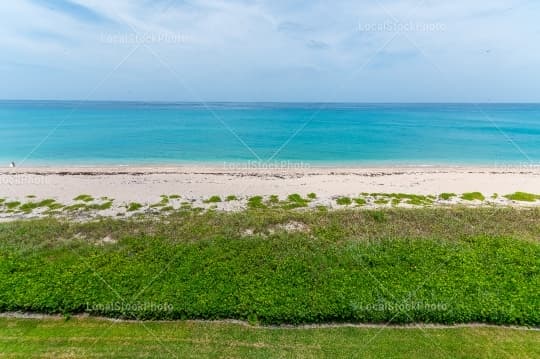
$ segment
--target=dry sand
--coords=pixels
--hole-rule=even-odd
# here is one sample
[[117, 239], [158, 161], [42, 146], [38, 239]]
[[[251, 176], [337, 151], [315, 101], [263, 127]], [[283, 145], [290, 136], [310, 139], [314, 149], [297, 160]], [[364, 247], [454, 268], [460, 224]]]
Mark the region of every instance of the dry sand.
[[540, 194], [540, 168], [518, 167], [493, 168], [485, 167], [389, 167], [313, 168], [273, 168], [269, 169], [196, 166], [179, 166], [175, 167], [108, 167], [92, 168], [88, 167], [74, 168], [0, 168], [0, 198], [22, 200], [28, 195], [34, 195], [38, 198], [52, 198], [64, 203], [70, 202], [76, 196], [84, 193], [95, 197], [108, 196], [122, 202], [135, 201], [145, 203], [155, 202], [162, 195], [178, 194], [185, 198], [206, 198], [213, 195], [235, 195], [241, 197], [256, 195], [279, 195], [316, 193], [319, 198], [330, 198], [340, 195], [355, 196], [362, 192], [404, 193], [417, 194], [438, 194], [444, 192], [460, 193], [478, 191], [488, 196], [494, 193], [505, 194], [521, 191]]

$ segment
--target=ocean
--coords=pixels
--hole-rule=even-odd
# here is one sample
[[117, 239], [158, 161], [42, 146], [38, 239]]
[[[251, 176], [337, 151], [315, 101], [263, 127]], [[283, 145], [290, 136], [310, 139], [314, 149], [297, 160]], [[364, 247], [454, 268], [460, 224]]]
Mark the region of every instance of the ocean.
[[12, 162], [24, 166], [100, 165], [237, 164], [241, 163], [300, 166], [333, 165], [534, 165], [540, 163], [540, 104], [416, 104], [216, 103], [76, 102], [66, 101], [0, 101], [0, 167]]

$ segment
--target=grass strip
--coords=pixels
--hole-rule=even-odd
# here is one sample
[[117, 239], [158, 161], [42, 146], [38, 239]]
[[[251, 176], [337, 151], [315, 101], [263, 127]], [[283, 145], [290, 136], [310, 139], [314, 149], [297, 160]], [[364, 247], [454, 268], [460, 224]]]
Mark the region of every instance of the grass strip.
[[73, 318], [69, 320], [0, 319], [0, 344], [3, 356], [28, 358], [47, 357], [61, 357], [69, 353], [69, 358], [110, 357], [140, 357], [213, 358], [219, 357], [252, 358], [336, 358], [340, 357], [387, 358], [532, 358], [540, 357], [540, 332], [501, 328], [490, 328], [480, 327], [439, 329], [425, 328], [421, 329], [395, 328], [353, 328], [349, 327], [304, 329], [269, 328], [253, 327], [227, 323], [182, 321], [176, 322], [146, 322], [143, 326], [139, 323], [111, 322], [90, 318]]

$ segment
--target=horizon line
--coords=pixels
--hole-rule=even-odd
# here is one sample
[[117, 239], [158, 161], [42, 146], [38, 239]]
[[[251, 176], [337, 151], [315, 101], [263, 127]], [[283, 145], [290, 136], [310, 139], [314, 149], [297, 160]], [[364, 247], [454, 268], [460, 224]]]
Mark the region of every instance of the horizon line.
[[331, 101], [327, 102], [323, 101], [243, 101], [221, 100], [204, 101], [172, 100], [136, 100], [116, 99], [112, 100], [100, 99], [93, 100], [83, 99], [10, 99], [0, 98], [0, 102], [69, 102], [92, 103], [136, 103], [147, 104], [151, 103], [160, 104], [232, 104], [236, 103], [249, 104], [364, 104], [368, 105], [375, 104], [403, 105], [410, 104], [460, 104], [479, 105], [502, 104], [517, 104], [540, 105], [540, 101], [536, 102], [532, 101], [507, 101], [489, 102], [467, 101], [448, 101], [450, 102], [432, 101], [421, 102], [413, 101], [403, 101], [399, 102], [393, 101], [372, 101], [368, 102], [348, 101]]

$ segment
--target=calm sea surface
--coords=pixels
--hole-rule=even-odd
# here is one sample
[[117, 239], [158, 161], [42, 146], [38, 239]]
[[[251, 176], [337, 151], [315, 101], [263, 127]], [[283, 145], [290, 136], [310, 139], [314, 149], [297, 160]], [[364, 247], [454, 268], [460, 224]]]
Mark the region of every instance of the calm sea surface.
[[309, 165], [400, 164], [483, 164], [487, 165], [540, 163], [540, 105], [486, 104], [480, 106], [465, 104], [347, 104], [213, 103], [206, 105], [190, 103], [72, 102], [33, 101], [0, 101], [0, 167], [14, 160], [18, 165], [107, 165], [195, 163], [284, 162]]

